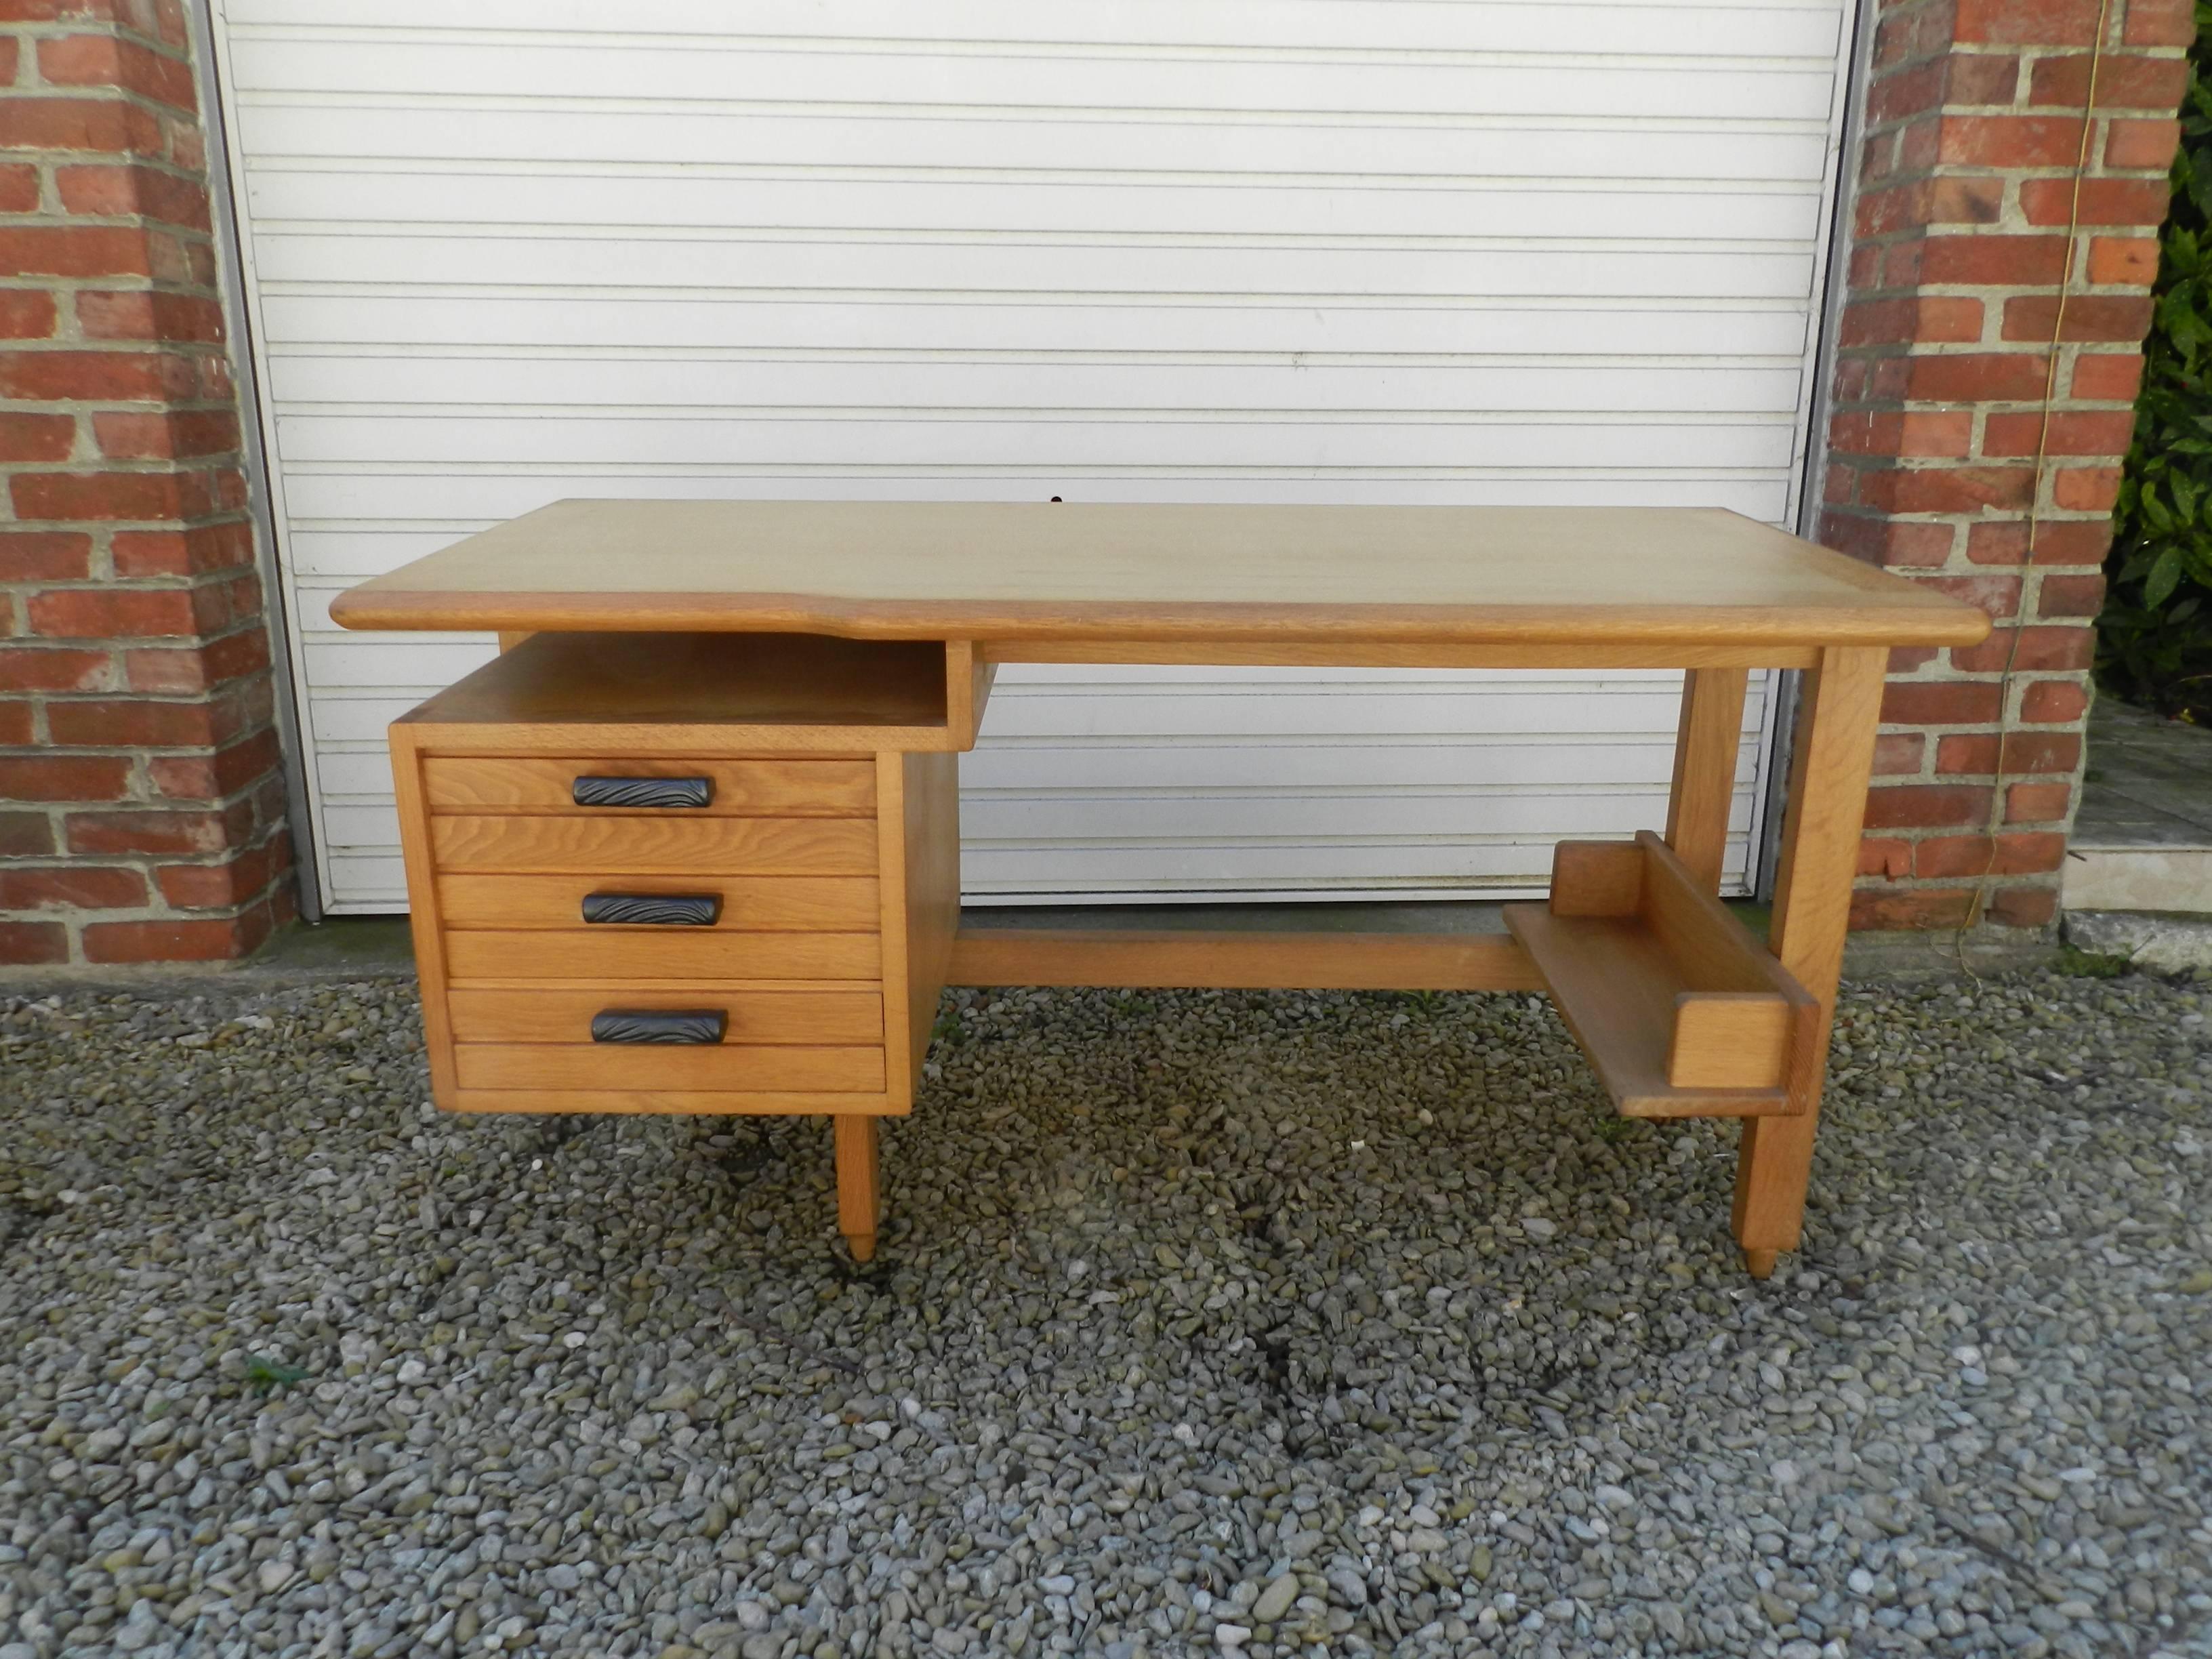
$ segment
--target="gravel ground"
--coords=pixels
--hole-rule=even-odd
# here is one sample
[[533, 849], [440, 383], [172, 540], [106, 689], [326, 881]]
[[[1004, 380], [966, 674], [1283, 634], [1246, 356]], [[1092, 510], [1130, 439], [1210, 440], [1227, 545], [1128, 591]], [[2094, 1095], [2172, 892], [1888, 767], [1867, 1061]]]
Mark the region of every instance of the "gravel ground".
[[386, 982], [125, 996], [85, 989], [0, 1007], [0, 1655], [852, 1655], [1293, 1653], [2168, 1656], [2212, 1652], [2212, 998], [2203, 987], [2049, 975], [1850, 992], [1805, 1249], [1763, 1286], [1744, 1278], [1725, 1234], [1734, 1132], [1613, 1121], [1549, 1010], [1530, 997], [964, 992], [948, 1002], [922, 1109], [885, 1133], [893, 1218], [875, 1267], [856, 1270], [836, 1243], [828, 1132], [811, 1121], [442, 1118], [428, 1109], [410, 987]]

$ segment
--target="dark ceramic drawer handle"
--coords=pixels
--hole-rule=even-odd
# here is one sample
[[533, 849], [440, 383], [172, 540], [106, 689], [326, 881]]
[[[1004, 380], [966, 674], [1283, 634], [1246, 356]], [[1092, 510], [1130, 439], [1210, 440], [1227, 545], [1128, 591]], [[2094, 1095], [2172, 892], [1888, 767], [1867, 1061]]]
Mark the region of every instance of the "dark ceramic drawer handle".
[[714, 1044], [722, 1042], [728, 1021], [725, 1010], [666, 1011], [610, 1009], [594, 1015], [590, 1029], [594, 1043]]
[[719, 895], [668, 895], [597, 892], [586, 895], [581, 901], [581, 918], [586, 924], [611, 924], [710, 927], [717, 922], [722, 902]]
[[635, 777], [587, 775], [574, 778], [572, 787], [572, 801], [578, 806], [635, 808], [704, 808], [712, 802], [713, 781], [707, 777]]

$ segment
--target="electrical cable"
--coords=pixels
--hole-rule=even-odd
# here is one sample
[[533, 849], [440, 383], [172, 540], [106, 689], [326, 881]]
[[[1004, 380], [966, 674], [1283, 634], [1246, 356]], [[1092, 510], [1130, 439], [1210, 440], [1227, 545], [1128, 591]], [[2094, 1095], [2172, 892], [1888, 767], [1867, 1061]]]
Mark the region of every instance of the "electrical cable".
[[2031, 580], [2035, 569], [2036, 544], [2068, 304], [2075, 288], [2075, 244], [2080, 230], [2081, 202], [2095, 127], [2097, 94], [2112, 0], [2100, 0], [2091, 46], [2081, 131], [2071, 186], [2061, 280], [2054, 313], [2027, 507], [2020, 591], [2010, 640], [2000, 678], [2000, 696], [1990, 801], [1984, 822], [1989, 850], [1970, 903], [1954, 933], [1954, 947], [1960, 966], [1973, 974], [1966, 952], [1966, 933], [1982, 921], [1997, 860], [2004, 807], [2007, 745], [2013, 728], [2011, 702], [2015, 669], [2027, 622]]

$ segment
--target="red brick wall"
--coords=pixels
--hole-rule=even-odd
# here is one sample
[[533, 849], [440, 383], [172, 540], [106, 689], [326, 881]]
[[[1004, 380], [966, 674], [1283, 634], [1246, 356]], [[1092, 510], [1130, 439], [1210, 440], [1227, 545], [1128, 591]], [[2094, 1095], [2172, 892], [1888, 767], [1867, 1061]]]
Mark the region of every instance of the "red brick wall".
[[180, 0], [0, 0], [0, 963], [111, 963], [232, 957], [252, 949], [289, 909], [292, 894], [270, 670], [210, 230], [206, 155]]
[[[1854, 925], [1877, 929], [1952, 926], [1968, 920], [1981, 893], [1988, 921], [2030, 927], [2051, 920], [2081, 769], [2087, 680], [2119, 465], [2128, 447], [2172, 157], [2194, 11], [2185, 0], [2109, 0], [2094, 110], [2087, 95], [2100, 11], [2095, 0], [1904, 0], [1881, 6], [1874, 51], [1837, 368], [1821, 539], [1984, 605], [2000, 624], [1990, 643], [1969, 649], [1896, 653], [1868, 817]], [[2051, 349], [2063, 289], [2063, 331]]]

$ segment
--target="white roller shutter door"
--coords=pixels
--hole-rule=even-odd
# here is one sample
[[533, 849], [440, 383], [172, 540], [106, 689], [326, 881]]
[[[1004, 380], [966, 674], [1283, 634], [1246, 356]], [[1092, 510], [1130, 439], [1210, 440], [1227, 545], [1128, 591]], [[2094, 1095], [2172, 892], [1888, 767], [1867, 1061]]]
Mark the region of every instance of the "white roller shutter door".
[[[341, 913], [404, 903], [381, 732], [391, 717], [489, 654], [483, 637], [349, 635], [330, 627], [327, 601], [344, 586], [556, 497], [589, 495], [1709, 504], [1789, 523], [1802, 459], [1846, 46], [1843, 4], [1498, 3], [1494, 0], [216, 0], [217, 46], [325, 901]], [[983, 901], [1503, 894], [1541, 885], [1554, 839], [1656, 825], [1663, 815], [1678, 676], [1032, 668], [1005, 672], [963, 779], [968, 892]], [[1740, 890], [1755, 828], [1769, 697], [1753, 684], [1728, 871]]]

